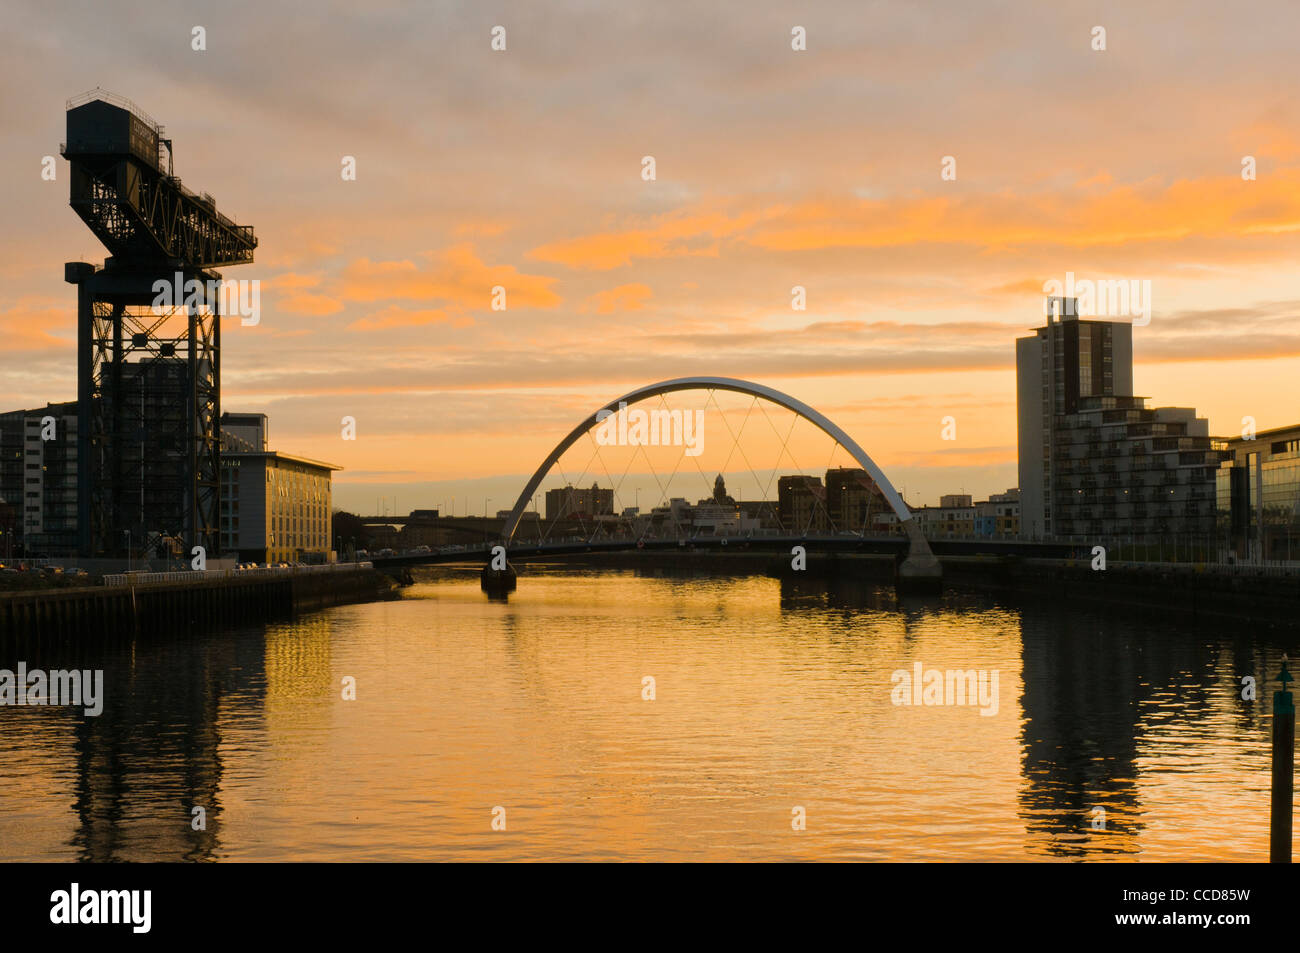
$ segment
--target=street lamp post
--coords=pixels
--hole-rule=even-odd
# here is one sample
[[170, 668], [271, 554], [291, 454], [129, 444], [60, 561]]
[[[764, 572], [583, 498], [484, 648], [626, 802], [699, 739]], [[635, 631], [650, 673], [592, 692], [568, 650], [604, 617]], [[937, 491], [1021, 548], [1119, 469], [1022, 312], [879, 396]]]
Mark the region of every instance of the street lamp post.
[[131, 572], [131, 553], [130, 530], [123, 530], [126, 540], [126, 551], [128, 564], [127, 571]]
[[488, 504], [491, 502], [491, 498], [485, 498], [484, 511], [484, 517], [486, 520], [488, 513]]

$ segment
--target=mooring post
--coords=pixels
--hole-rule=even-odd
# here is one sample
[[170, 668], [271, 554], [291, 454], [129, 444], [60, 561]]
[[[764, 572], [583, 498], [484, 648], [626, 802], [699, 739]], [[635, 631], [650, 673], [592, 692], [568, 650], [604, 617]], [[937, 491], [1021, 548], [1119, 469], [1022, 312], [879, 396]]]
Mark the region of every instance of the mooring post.
[[1273, 694], [1272, 774], [1270, 836], [1270, 863], [1292, 863], [1293, 770], [1294, 760], [1295, 710], [1293, 695], [1286, 687], [1292, 678], [1287, 669], [1287, 657], [1283, 654], [1281, 670], [1277, 679], [1282, 686]]

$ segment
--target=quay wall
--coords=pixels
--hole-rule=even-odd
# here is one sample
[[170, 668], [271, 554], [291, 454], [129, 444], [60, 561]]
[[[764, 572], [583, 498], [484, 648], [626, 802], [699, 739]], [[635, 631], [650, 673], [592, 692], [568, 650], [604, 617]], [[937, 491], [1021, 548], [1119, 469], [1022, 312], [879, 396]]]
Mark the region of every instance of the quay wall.
[[156, 632], [181, 629], [214, 628], [271, 621], [346, 603], [368, 601], [390, 596], [395, 586], [391, 578], [373, 568], [319, 574], [249, 575], [233, 574], [223, 578], [26, 591], [0, 593], [0, 636], [92, 636], [98, 633]]
[[[1228, 568], [1189, 563], [1110, 563], [1105, 570], [1092, 570], [1090, 559], [1054, 559], [984, 556], [941, 556], [944, 587], [1001, 593], [1018, 598], [1041, 598], [1064, 604], [1103, 604], [1168, 612], [1172, 614], [1300, 627], [1300, 575], [1253, 570], [1249, 565]], [[749, 575], [757, 573], [781, 578], [852, 577], [882, 584], [892, 584], [896, 558], [889, 555], [809, 552], [804, 572], [792, 571], [790, 554], [702, 549], [679, 551], [633, 551], [572, 556], [521, 562], [519, 585], [525, 587], [529, 567], [547, 563], [557, 566], [644, 571]]]

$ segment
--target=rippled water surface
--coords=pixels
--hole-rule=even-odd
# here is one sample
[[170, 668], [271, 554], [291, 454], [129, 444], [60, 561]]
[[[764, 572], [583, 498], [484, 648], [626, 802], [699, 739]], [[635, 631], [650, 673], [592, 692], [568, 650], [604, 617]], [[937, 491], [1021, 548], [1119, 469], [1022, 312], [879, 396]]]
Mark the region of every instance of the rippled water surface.
[[[1239, 627], [1204, 627], [1113, 609], [1072, 609], [961, 593], [899, 602], [889, 590], [861, 584], [533, 570], [506, 604], [485, 599], [474, 575], [445, 572], [408, 589], [400, 601], [341, 607], [290, 622], [230, 632], [71, 646], [33, 642], [0, 646], [0, 667], [104, 668], [107, 698], [98, 719], [70, 709], [0, 707], [0, 859], [72, 860], [721, 859], [1008, 860], [1041, 859], [1262, 860], [1267, 858], [1269, 704], [1241, 700], [1241, 676], [1273, 675], [1288, 641]], [[893, 673], [913, 671], [997, 671], [997, 705], [895, 705]], [[356, 700], [341, 697], [344, 677], [356, 678]], [[194, 807], [204, 808], [207, 829], [195, 830]], [[492, 829], [495, 808], [504, 808], [505, 830]], [[797, 807], [806, 815], [806, 830], [792, 829]]]

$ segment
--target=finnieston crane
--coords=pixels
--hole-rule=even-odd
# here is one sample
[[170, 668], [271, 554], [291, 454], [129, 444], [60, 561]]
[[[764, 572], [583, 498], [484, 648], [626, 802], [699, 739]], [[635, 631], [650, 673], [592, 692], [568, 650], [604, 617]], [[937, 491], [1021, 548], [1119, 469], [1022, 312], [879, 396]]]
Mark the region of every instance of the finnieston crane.
[[[77, 472], [78, 548], [83, 556], [116, 556], [153, 538], [183, 539], [187, 554], [197, 545], [216, 556], [220, 543], [220, 296], [214, 293], [222, 276], [212, 268], [251, 263], [257, 243], [252, 226], [240, 226], [218, 211], [212, 197], [187, 190], [173, 172], [172, 142], [161, 127], [131, 102], [98, 89], [67, 102], [67, 139], [60, 151], [71, 165], [70, 205], [111, 253], [100, 268], [84, 261], [65, 264], [65, 280], [78, 286], [78, 405]], [[169, 297], [167, 306], [158, 306], [157, 281], [172, 283], [199, 281], [202, 301]]]

